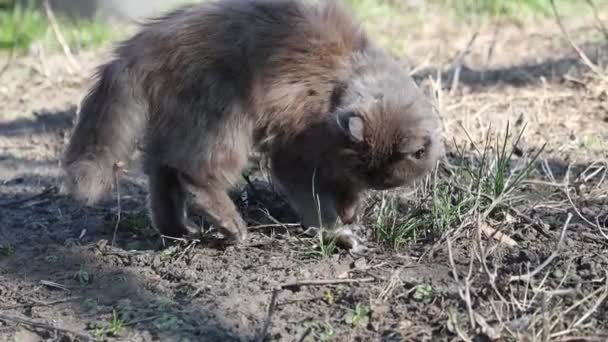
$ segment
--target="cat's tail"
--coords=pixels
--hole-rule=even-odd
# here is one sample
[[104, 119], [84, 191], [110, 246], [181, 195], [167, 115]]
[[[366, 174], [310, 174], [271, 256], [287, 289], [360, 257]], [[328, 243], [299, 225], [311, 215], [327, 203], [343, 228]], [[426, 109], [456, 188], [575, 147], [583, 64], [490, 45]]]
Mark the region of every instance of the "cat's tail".
[[132, 70], [127, 68], [122, 60], [118, 59], [99, 67], [97, 75], [97, 81], [83, 100], [77, 122], [63, 157], [62, 166], [65, 173], [65, 184], [68, 191], [75, 199], [87, 205], [92, 205], [98, 202], [113, 186], [116, 169], [126, 163], [134, 149], [137, 140], [145, 128], [147, 120], [147, 106], [142, 88]]

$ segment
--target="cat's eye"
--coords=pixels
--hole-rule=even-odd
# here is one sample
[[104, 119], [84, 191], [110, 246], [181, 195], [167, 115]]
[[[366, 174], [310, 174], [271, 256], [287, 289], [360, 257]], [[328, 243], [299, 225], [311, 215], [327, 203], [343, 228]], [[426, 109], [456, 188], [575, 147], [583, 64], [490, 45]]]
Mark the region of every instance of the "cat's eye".
[[414, 158], [415, 158], [419, 160], [423, 158], [424, 157], [426, 152], [424, 148], [417, 150], [414, 154]]

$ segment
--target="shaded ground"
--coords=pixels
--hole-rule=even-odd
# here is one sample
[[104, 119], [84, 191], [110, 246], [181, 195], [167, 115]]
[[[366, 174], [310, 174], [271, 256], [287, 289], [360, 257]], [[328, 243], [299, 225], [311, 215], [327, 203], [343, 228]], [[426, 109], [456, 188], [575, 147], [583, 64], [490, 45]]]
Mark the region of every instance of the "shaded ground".
[[[587, 340], [608, 340], [608, 229], [608, 187], [603, 179], [607, 171], [608, 112], [605, 76], [591, 73], [548, 21], [520, 29], [514, 26], [481, 29], [461, 72], [459, 87], [452, 92], [450, 64], [471, 38], [471, 28], [431, 20], [404, 40], [409, 45], [407, 61], [415, 67], [431, 61], [414, 75], [429, 92], [433, 91], [444, 120], [446, 141], [451, 152], [438, 173], [439, 182], [447, 187], [449, 212], [461, 201], [454, 197], [472, 192], [461, 191], [463, 163], [479, 159], [467, 135], [480, 147], [490, 126], [500, 134], [508, 121], [513, 132], [527, 125], [511, 171], [547, 143], [528, 180], [497, 214], [465, 206], [441, 231], [435, 231], [441, 217], [419, 229], [397, 249], [388, 248], [386, 239], [375, 244], [378, 250], [359, 260], [339, 250], [326, 257], [317, 249], [318, 240], [304, 237], [298, 225], [278, 225], [272, 220], [294, 223], [286, 206], [259, 181], [234, 194], [250, 224], [253, 238], [245, 246], [222, 249], [212, 243], [213, 230], [201, 241], [168, 241], [163, 249], [145, 214], [145, 182], [135, 167], [120, 188], [120, 208], [113, 197], [95, 208], [81, 208], [62, 193], [58, 176], [58, 156], [69, 134], [77, 106], [88, 84], [91, 69], [107, 55], [103, 50], [81, 52], [82, 71], [74, 76], [64, 72], [64, 56], [20, 57], [2, 76], [0, 93], [0, 340], [38, 341], [92, 338], [137, 341], [157, 340], [250, 341], [267, 332], [271, 341], [361, 340], [404, 341], [468, 339], [555, 339], [587, 336]], [[371, 194], [361, 220], [373, 228], [387, 217], [395, 222], [412, 215], [405, 207], [424, 207], [430, 197], [438, 197], [431, 175], [414, 194], [403, 191], [387, 195]], [[608, 51], [602, 43], [587, 44], [589, 57], [601, 67]], [[481, 226], [500, 231], [512, 238], [514, 245], [477, 235]], [[550, 265], [522, 281], [513, 278], [532, 271], [549, 258]], [[587, 41], [585, 33], [592, 29], [571, 23], [577, 38]], [[289, 283], [326, 280], [329, 284], [290, 286]], [[393, 198], [398, 203], [387, 215], [383, 208]], [[466, 151], [460, 156], [451, 142], [453, 138]], [[444, 71], [439, 88], [434, 70]], [[370, 230], [370, 241], [378, 240], [378, 230]], [[486, 58], [489, 44], [493, 45], [493, 58]], [[391, 34], [400, 28], [389, 27], [384, 34]]]

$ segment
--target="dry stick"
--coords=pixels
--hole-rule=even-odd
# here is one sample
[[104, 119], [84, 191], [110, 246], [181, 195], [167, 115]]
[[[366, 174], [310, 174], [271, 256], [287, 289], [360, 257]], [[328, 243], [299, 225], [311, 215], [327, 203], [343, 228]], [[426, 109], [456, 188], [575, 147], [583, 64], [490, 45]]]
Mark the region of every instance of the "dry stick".
[[299, 340], [298, 338], [298, 342], [303, 342], [308, 336], [312, 331], [312, 327], [308, 327], [306, 331], [303, 334]]
[[0, 313], [0, 320], [9, 321], [15, 322], [21, 324], [25, 324], [34, 327], [48, 330], [70, 334], [78, 337], [81, 339], [89, 341], [95, 341], [91, 336], [72, 330], [66, 328], [62, 328], [54, 326], [41, 322], [36, 321], [29, 319], [8, 314]]
[[564, 314], [567, 314], [578, 307], [587, 302], [604, 290], [601, 288], [599, 288], [578, 301], [563, 311]]
[[574, 42], [565, 28], [562, 22], [556, 7], [554, 0], [550, 0], [551, 5], [558, 25], [560, 29], [572, 47], [583, 61], [586, 66], [592, 71], [599, 76], [603, 76], [599, 69]]
[[542, 332], [541, 337], [543, 342], [548, 342], [549, 338], [549, 319], [547, 315], [548, 307], [547, 309], [548, 304], [548, 300], [546, 294], [543, 292], [540, 299], [541, 300], [542, 322]]
[[[593, 297], [600, 293], [600, 292], [604, 290], [600, 288], [594, 291], [572, 305], [562, 312], [561, 316], [568, 314], [568, 313], [584, 303], [588, 301]], [[573, 330], [573, 326], [571, 326], [571, 327], [561, 331], [551, 334], [551, 338], [555, 338], [572, 332]], [[552, 325], [551, 330], [557, 326], [558, 322], [557, 321]], [[595, 311], [596, 307], [595, 309], [591, 312]]]
[[[594, 162], [590, 165], [581, 173], [580, 177], [583, 177], [583, 181], [586, 182], [590, 181], [593, 178], [603, 171], [602, 177], [596, 186], [599, 189], [603, 183], [605, 179], [608, 172], [608, 161], [604, 160], [599, 160], [601, 161], [596, 161]], [[589, 174], [586, 173], [591, 170], [597, 164], [604, 164], [598, 168], [594, 171]]]
[[0, 207], [8, 207], [18, 205], [37, 199], [45, 197], [50, 194], [56, 191], [58, 187], [54, 186], [49, 186], [51, 187], [48, 187], [40, 193], [33, 195], [27, 197], [22, 199], [11, 201], [3, 203], [0, 203]]
[[[605, 285], [602, 294], [596, 302], [590, 309], [585, 312], [582, 317], [578, 319], [575, 323], [567, 329], [561, 332], [553, 334], [552, 337], [556, 337], [560, 334], [571, 332], [576, 326], [580, 324], [584, 321], [592, 314], [596, 311], [599, 306], [608, 298], [608, 272], [605, 272]], [[566, 309], [564, 313], [567, 313], [586, 302], [602, 290], [601, 288], [588, 295], [583, 298], [579, 301], [575, 303], [567, 309]]]
[[464, 62], [464, 58], [470, 53], [472, 46], [478, 36], [478, 32], [475, 32], [470, 39], [465, 49], [458, 56], [455, 61], [454, 66], [454, 74], [450, 91], [450, 96], [454, 95], [458, 87], [460, 75], [461, 70]]
[[117, 220], [114, 229], [111, 246], [114, 247], [115, 242], [117, 233], [121, 219], [121, 211], [122, 213], [121, 204], [121, 196], [119, 184], [119, 178], [118, 173], [121, 167], [123, 166], [119, 163], [118, 163], [114, 165], [113, 169], [113, 176], [116, 189], [117, 199]]
[[486, 69], [489, 69], [490, 62], [493, 56], [495, 47], [497, 42], [497, 38], [499, 30], [500, 24], [497, 22], [494, 27], [492, 40], [486, 56]]
[[448, 314], [448, 319], [452, 321], [453, 325], [454, 328], [461, 339], [466, 342], [472, 342], [472, 340], [463, 333], [460, 328], [458, 324], [458, 322], [455, 316], [449, 313]]
[[594, 224], [583, 215], [582, 214], [576, 206], [573, 201], [570, 195], [568, 186], [566, 183], [566, 187], [564, 191], [570, 204], [577, 215], [580, 218], [588, 224], [592, 226], [597, 228], [599, 232], [604, 238], [608, 240], [608, 234], [604, 233], [603, 229], [599, 224], [599, 220], [596, 216], [596, 223]]
[[254, 230], [268, 228], [284, 228], [295, 227], [299, 227], [302, 225], [298, 223], [277, 223], [275, 224], [266, 224], [251, 226], [248, 227], [249, 230]]
[[595, 224], [586, 218], [579, 210], [574, 203], [570, 195], [569, 188], [569, 177], [572, 164], [569, 164], [566, 173], [565, 179], [563, 183], [565, 188], [563, 190], [570, 204], [577, 215], [581, 219], [592, 227], [596, 227], [600, 234], [608, 241], [608, 234], [604, 233], [603, 229], [606, 229], [600, 226], [598, 217], [596, 217], [596, 222]]
[[124, 323], [124, 326], [130, 326], [142, 323], [148, 322], [154, 320], [159, 317], [159, 315], [156, 315], [147, 317], [139, 319], [138, 319]]
[[544, 262], [531, 272], [523, 275], [517, 276], [511, 276], [510, 279], [511, 282], [518, 281], [529, 281], [537, 274], [543, 269], [547, 266], [556, 258], [563, 243], [563, 242], [567, 228], [573, 216], [571, 213], [568, 213], [568, 216], [564, 225], [563, 226], [558, 243], [557, 244], [554, 251], [551, 254]]
[[608, 297], [608, 275], [607, 273], [606, 279], [606, 283], [604, 292], [602, 294], [595, 303], [581, 318], [576, 321], [572, 327], [573, 328], [575, 328], [590, 317]]
[[[460, 296], [462, 300], [464, 300], [467, 306], [470, 321], [472, 329], [475, 329], [476, 324], [475, 315], [473, 311], [470, 296], [470, 279], [472, 271], [473, 259], [473, 255], [471, 255], [471, 259], [469, 267], [469, 271], [467, 276], [464, 280], [464, 286], [462, 284], [459, 279], [452, 252], [451, 241], [448, 236], [447, 242], [448, 252], [448, 256], [452, 271], [453, 276], [459, 287], [458, 291]], [[464, 287], [464, 290], [460, 287]]]
[[[483, 269], [486, 273], [488, 277], [491, 286], [494, 291], [503, 302], [508, 302], [496, 285], [497, 272], [495, 267], [494, 272], [490, 272], [489, 268], [487, 264], [486, 251], [483, 247], [481, 241], [481, 233], [478, 229], [476, 236], [476, 241], [478, 250], [480, 254], [479, 258]], [[478, 225], [482, 224], [480, 218], [478, 218]]]
[[185, 255], [199, 242], [201, 242], [198, 240], [192, 240], [180, 255], [175, 261], [175, 263], [177, 263], [182, 260]]
[[53, 288], [58, 289], [65, 291], [70, 291], [69, 287], [65, 286], [66, 285], [59, 284], [55, 282], [44, 280], [40, 280], [40, 284]]
[[272, 319], [276, 306], [276, 299], [278, 295], [279, 289], [274, 289], [272, 293], [267, 315], [261, 332], [257, 340], [257, 341], [262, 342], [264, 341], [268, 333], [268, 331], [270, 327]]
[[471, 297], [471, 280], [473, 269], [474, 255], [475, 254], [471, 253], [469, 268], [468, 274], [464, 281], [465, 281], [465, 285], [464, 294], [461, 294], [461, 296], [465, 301], [467, 305], [467, 309], [472, 329], [476, 329], [475, 311], [474, 313]]
[[[43, 5], [49, 22], [57, 40], [61, 46], [66, 57], [69, 63], [76, 71], [80, 70], [80, 66], [73, 56], [71, 51], [60, 29], [51, 6], [48, 0], [43, 0]], [[74, 71], [69, 69], [67, 70], [71, 73]]]
[[33, 299], [28, 299], [34, 303], [27, 304], [23, 304], [10, 306], [2, 308], [2, 310], [12, 310], [20, 308], [29, 307], [46, 307], [64, 303], [80, 299], [82, 297], [68, 297], [68, 298], [47, 302], [34, 301]]
[[372, 277], [365, 278], [355, 278], [339, 279], [317, 280], [312, 280], [296, 281], [282, 284], [278, 287], [281, 289], [285, 289], [304, 286], [334, 285], [341, 284], [347, 284], [364, 283], [373, 282], [377, 279]]

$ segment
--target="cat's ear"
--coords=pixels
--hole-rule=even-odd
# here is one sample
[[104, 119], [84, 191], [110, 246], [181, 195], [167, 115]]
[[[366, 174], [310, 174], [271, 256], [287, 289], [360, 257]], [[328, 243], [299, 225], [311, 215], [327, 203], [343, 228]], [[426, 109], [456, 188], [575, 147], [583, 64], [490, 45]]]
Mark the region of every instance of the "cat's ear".
[[357, 142], [362, 142], [364, 139], [365, 130], [365, 126], [363, 118], [359, 115], [353, 112], [345, 112], [337, 114], [337, 122], [339, 127], [352, 141]]

